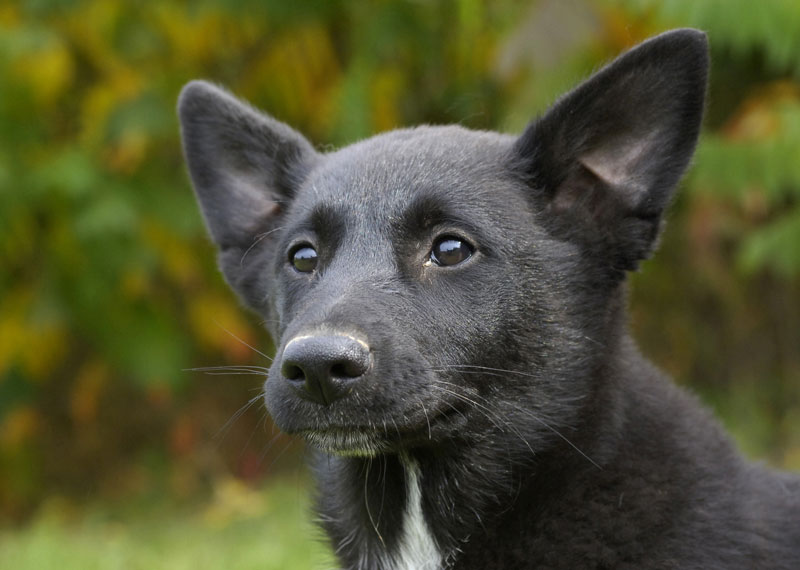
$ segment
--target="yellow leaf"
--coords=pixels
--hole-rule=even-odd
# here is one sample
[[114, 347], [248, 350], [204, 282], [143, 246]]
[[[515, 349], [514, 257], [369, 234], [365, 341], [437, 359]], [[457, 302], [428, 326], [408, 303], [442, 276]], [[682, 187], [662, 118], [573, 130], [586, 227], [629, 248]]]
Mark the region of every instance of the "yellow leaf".
[[9, 291], [0, 304], [0, 375], [15, 363], [20, 365], [31, 380], [44, 380], [62, 361], [67, 349], [68, 338], [67, 331], [61, 323], [54, 321], [37, 321], [32, 319], [34, 295], [30, 288]]
[[282, 107], [283, 117], [292, 124], [301, 125], [319, 133], [323, 132], [333, 116], [329, 109], [333, 99], [329, 96], [341, 76], [339, 63], [329, 32], [320, 24], [308, 24], [301, 27], [291, 29], [275, 37], [243, 83], [244, 95], [253, 98], [268, 93]]
[[119, 57], [114, 51], [113, 46], [118, 24], [123, 15], [124, 3], [105, 0], [86, 1], [79, 10], [72, 10], [65, 13], [65, 19], [59, 22], [59, 26], [69, 34], [70, 41], [78, 46], [82, 55], [88, 58], [96, 68], [108, 72], [122, 65]]
[[4, 377], [4, 372], [9, 369], [14, 362], [19, 351], [19, 341], [22, 337], [24, 332], [24, 327], [20, 319], [15, 315], [3, 313], [3, 317], [0, 321], [0, 378]]
[[0, 444], [4, 447], [15, 447], [28, 441], [36, 432], [38, 428], [40, 420], [39, 416], [35, 409], [28, 406], [23, 406], [15, 409], [8, 413], [0, 426]]
[[137, 129], [127, 129], [121, 136], [114, 146], [110, 148], [107, 154], [107, 164], [113, 170], [122, 174], [129, 175], [134, 173], [143, 162], [146, 156], [149, 141], [147, 135], [143, 132]]
[[21, 356], [23, 367], [32, 380], [44, 381], [62, 362], [67, 351], [68, 337], [67, 330], [58, 323], [50, 322], [48, 323], [29, 323], [26, 332], [26, 344], [22, 347]]
[[100, 397], [109, 377], [108, 368], [105, 363], [98, 361], [90, 361], [83, 365], [78, 374], [70, 397], [70, 411], [73, 419], [80, 424], [91, 423], [97, 416]]
[[225, 296], [212, 292], [193, 297], [189, 310], [189, 319], [194, 334], [203, 345], [208, 348], [223, 351], [233, 360], [239, 362], [246, 361], [256, 353], [246, 345], [254, 346], [256, 341], [254, 333], [242, 316], [241, 311], [229, 295]]
[[50, 105], [60, 98], [72, 84], [75, 72], [75, 65], [71, 54], [63, 42], [53, 39], [40, 49], [20, 55], [12, 64], [12, 72], [20, 82], [28, 86], [31, 94], [38, 105]]
[[782, 128], [782, 120], [780, 114], [781, 104], [787, 102], [796, 104], [800, 99], [800, 87], [792, 81], [776, 81], [762, 89], [744, 101], [735, 114], [731, 117], [723, 128], [723, 133], [730, 141], [758, 141], [777, 136]]
[[28, 288], [20, 288], [7, 293], [0, 302], [0, 375], [17, 362], [28, 340], [29, 335], [26, 320], [26, 316], [34, 296]]
[[196, 260], [197, 258], [190, 244], [177, 236], [164, 226], [150, 221], [144, 221], [142, 229], [142, 235], [147, 244], [159, 255], [163, 271], [171, 280], [185, 287], [197, 282], [201, 273]]
[[173, 56], [177, 61], [196, 62], [208, 62], [212, 61], [242, 41], [242, 31], [247, 29], [247, 22], [241, 22], [238, 28], [217, 9], [207, 6], [198, 6], [189, 13], [182, 7], [175, 4], [157, 3], [151, 16], [154, 25], [166, 38]]
[[82, 119], [83, 131], [81, 138], [83, 142], [97, 144], [103, 142], [103, 137], [106, 131], [107, 122], [112, 112], [122, 103], [133, 99], [140, 93], [143, 83], [141, 76], [135, 70], [122, 66], [111, 69], [103, 81], [93, 85], [88, 89], [82, 105]]
[[371, 89], [372, 101], [372, 123], [378, 131], [386, 131], [400, 126], [400, 119], [398, 112], [400, 105], [400, 99], [404, 90], [404, 77], [397, 69], [387, 68], [377, 72], [376, 76], [372, 81]]
[[20, 18], [18, 6], [11, 2], [9, 2], [0, 4], [0, 28], [10, 28], [17, 27], [19, 24]]

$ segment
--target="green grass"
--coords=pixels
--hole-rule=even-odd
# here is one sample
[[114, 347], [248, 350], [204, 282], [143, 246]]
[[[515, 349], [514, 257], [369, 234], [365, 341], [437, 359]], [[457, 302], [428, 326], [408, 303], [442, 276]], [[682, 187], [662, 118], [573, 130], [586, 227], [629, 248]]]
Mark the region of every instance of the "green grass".
[[96, 507], [76, 514], [56, 502], [44, 509], [31, 523], [21, 528], [0, 529], [0, 568], [19, 570], [37, 569], [80, 570], [185, 570], [251, 569], [266, 570], [323, 570], [335, 567], [335, 562], [321, 539], [321, 533], [311, 525], [305, 486], [298, 483], [278, 483], [263, 491], [253, 491], [231, 480], [219, 485], [213, 499], [206, 505], [180, 510], [164, 507], [136, 508], [131, 515]]

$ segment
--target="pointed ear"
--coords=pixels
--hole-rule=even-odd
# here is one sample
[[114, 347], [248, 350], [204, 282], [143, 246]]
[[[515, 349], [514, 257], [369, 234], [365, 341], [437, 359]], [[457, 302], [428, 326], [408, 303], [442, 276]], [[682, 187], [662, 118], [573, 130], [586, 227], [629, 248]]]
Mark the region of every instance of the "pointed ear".
[[685, 28], [665, 33], [643, 43], [624, 54], [562, 98], [540, 119], [531, 123], [513, 147], [516, 167], [535, 188], [543, 192], [548, 216], [558, 226], [588, 243], [603, 243], [614, 270], [634, 270], [639, 262], [650, 254], [658, 234], [662, 214], [694, 151], [702, 119], [709, 58], [705, 33]]
[[290, 200], [294, 191], [319, 157], [307, 140], [288, 126], [259, 112], [222, 89], [204, 81], [192, 81], [183, 88], [178, 104], [184, 153], [195, 191], [211, 236], [222, 251], [232, 248], [247, 249], [257, 236], [273, 227], [284, 203]]

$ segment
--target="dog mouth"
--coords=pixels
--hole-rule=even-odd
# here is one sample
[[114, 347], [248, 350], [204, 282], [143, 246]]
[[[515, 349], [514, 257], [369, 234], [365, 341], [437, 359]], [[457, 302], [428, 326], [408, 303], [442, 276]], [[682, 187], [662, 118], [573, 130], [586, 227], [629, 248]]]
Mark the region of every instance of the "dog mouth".
[[368, 427], [364, 426], [332, 426], [302, 429], [295, 432], [310, 445], [326, 453], [334, 455], [360, 457], [372, 457], [385, 453], [397, 452], [407, 448], [428, 445], [453, 435], [466, 420], [464, 406], [449, 405], [446, 409], [434, 413], [428, 412], [423, 413], [421, 418], [402, 423], [391, 420], [383, 421], [378, 425]]
[[298, 433], [308, 444], [328, 454], [355, 457], [372, 457], [390, 451], [391, 447], [385, 439], [381, 439], [375, 431], [371, 432], [360, 428], [356, 429], [335, 428], [323, 430], [304, 430]]

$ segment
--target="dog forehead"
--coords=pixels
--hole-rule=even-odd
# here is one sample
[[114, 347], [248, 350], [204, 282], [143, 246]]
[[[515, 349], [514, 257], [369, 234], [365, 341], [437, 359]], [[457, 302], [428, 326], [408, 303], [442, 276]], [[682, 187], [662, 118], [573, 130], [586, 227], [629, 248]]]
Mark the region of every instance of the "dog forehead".
[[327, 155], [322, 163], [310, 176], [305, 185], [309, 206], [322, 203], [366, 214], [392, 216], [404, 211], [408, 204], [424, 193], [426, 197], [446, 200], [467, 199], [503, 173], [512, 138], [495, 133], [468, 130], [457, 126], [442, 127], [423, 127], [389, 132], [348, 146]]

